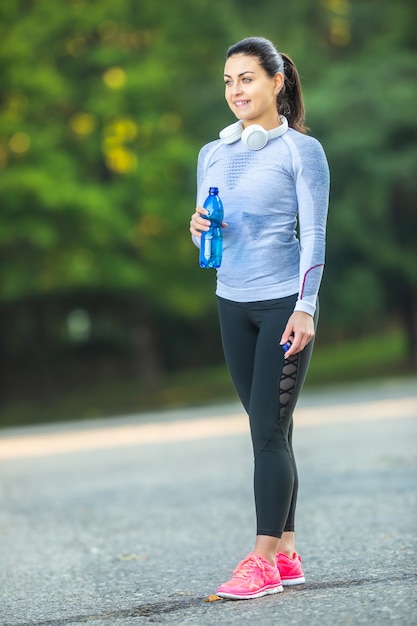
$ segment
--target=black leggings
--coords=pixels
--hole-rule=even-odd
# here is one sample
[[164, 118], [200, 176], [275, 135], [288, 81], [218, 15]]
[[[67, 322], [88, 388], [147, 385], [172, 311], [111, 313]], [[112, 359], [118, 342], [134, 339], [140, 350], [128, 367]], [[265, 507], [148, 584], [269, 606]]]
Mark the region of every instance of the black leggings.
[[[306, 376], [313, 348], [313, 339], [299, 354], [284, 360], [284, 352], [279, 342], [288, 320], [294, 309], [297, 296], [293, 295], [285, 298], [255, 302], [237, 303], [218, 297], [219, 317], [225, 358], [234, 385], [242, 403], [249, 416], [254, 455], [254, 487], [257, 522], [257, 534], [281, 537], [282, 531], [293, 531], [298, 487], [298, 475], [292, 447], [293, 412]], [[318, 311], [314, 319], [316, 326]]]

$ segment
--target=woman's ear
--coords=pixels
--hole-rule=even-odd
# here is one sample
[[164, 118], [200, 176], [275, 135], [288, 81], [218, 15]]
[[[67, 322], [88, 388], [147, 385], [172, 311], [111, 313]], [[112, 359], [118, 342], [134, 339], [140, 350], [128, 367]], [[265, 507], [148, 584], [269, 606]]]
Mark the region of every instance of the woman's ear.
[[284, 76], [281, 72], [277, 72], [274, 78], [274, 94], [277, 95], [281, 90], [284, 84]]

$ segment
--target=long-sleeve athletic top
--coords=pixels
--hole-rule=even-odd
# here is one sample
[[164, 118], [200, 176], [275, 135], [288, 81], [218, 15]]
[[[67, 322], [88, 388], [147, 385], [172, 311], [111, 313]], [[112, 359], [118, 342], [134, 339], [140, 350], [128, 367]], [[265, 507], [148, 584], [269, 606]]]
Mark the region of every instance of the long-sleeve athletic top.
[[[329, 193], [329, 169], [322, 145], [315, 139], [289, 128], [283, 135], [270, 140], [262, 150], [252, 151], [240, 140], [231, 144], [225, 144], [220, 140], [208, 143], [200, 150], [197, 167], [197, 204], [202, 206], [210, 187], [217, 187], [224, 206], [224, 219], [228, 225], [223, 230], [223, 259], [217, 274], [216, 295], [237, 302], [250, 302], [274, 299], [298, 294], [295, 310], [314, 314], [325, 261], [325, 235]], [[195, 244], [199, 248], [200, 238], [192, 237]]]

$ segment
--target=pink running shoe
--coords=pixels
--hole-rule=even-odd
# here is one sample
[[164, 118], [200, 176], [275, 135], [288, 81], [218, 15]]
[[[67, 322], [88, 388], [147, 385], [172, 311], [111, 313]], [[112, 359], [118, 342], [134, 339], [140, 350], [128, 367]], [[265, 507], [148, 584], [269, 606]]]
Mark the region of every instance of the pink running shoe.
[[269, 594], [274, 594], [283, 591], [280, 575], [277, 567], [272, 566], [261, 556], [251, 553], [245, 559], [240, 562], [234, 571], [231, 580], [219, 586], [216, 593], [220, 597], [231, 599], [251, 599], [260, 597]]
[[278, 554], [276, 562], [280, 573], [283, 586], [295, 585], [305, 583], [305, 579], [301, 564], [301, 557], [295, 552], [292, 559], [286, 555], [281, 553]]

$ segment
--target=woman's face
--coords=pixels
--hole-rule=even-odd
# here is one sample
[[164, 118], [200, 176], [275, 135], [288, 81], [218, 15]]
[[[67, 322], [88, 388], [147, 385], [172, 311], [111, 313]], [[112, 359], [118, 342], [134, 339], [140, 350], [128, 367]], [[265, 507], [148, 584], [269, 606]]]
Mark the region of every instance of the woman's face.
[[278, 115], [276, 101], [277, 95], [283, 86], [284, 78], [281, 73], [277, 73], [274, 77], [270, 77], [260, 65], [257, 57], [241, 54], [236, 54], [227, 59], [224, 70], [225, 90], [225, 98], [230, 108], [237, 118], [243, 121], [245, 127], [251, 124], [261, 124], [267, 131], [277, 126]]

